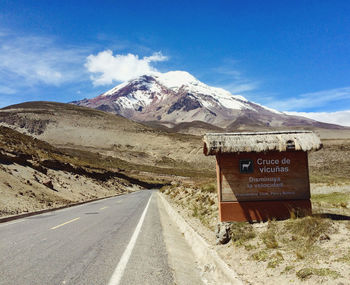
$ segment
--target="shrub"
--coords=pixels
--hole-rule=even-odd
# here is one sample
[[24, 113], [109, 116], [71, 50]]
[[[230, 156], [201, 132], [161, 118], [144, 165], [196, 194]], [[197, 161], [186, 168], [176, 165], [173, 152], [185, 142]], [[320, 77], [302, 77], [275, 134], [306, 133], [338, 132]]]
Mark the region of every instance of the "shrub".
[[217, 189], [216, 191], [216, 184], [214, 183], [211, 183], [207, 184], [201, 185], [201, 187], [200, 187], [203, 192], [216, 193]]
[[264, 250], [262, 250], [260, 251], [255, 253], [251, 255], [252, 259], [258, 261], [266, 261], [268, 257], [268, 253]]
[[313, 268], [303, 268], [296, 273], [297, 277], [301, 280], [305, 280], [309, 278], [311, 275], [324, 276], [328, 276], [334, 279], [341, 277], [341, 275], [337, 272], [328, 268], [319, 268], [321, 269]]
[[330, 232], [332, 227], [332, 224], [330, 220], [317, 217], [306, 217], [301, 219], [289, 220], [285, 225], [285, 230], [293, 233], [295, 238], [299, 240], [302, 239], [306, 239], [306, 242], [310, 245], [314, 244], [318, 240], [322, 234], [326, 234]]
[[249, 224], [245, 222], [237, 222], [231, 224], [230, 232], [231, 236], [232, 242], [238, 245], [244, 245], [245, 242], [256, 237], [256, 233], [254, 231], [253, 227]]
[[310, 277], [313, 274], [313, 270], [310, 268], [304, 268], [302, 269], [298, 271], [297, 270], [296, 276], [301, 280], [305, 280]]
[[278, 243], [275, 236], [275, 232], [273, 230], [269, 229], [267, 230], [261, 234], [261, 237], [264, 243], [267, 248], [272, 249], [278, 248]]

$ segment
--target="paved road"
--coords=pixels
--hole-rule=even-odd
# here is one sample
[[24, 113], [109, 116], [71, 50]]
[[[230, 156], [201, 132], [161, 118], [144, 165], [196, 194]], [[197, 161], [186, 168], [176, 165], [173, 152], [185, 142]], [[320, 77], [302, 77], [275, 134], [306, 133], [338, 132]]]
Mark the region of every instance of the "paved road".
[[[109, 285], [112, 276], [122, 284], [174, 284], [172, 271], [169, 266], [166, 247], [164, 243], [156, 196], [154, 191], [141, 191], [134, 193], [98, 201], [74, 207], [0, 224], [0, 284], [46, 285], [57, 284], [100, 284]], [[120, 265], [121, 259], [125, 258], [125, 252], [143, 213], [145, 213], [144, 220], [134, 247], [130, 254], [125, 270]], [[149, 206], [146, 212], [144, 211], [149, 201]], [[115, 272], [118, 265], [120, 270]]]

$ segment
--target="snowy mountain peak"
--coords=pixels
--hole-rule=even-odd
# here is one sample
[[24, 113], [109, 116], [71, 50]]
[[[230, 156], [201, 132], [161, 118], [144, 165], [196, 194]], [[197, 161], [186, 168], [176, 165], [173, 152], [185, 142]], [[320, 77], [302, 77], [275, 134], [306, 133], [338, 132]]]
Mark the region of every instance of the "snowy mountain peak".
[[109, 90], [101, 95], [102, 96], [106, 96], [111, 95], [117, 92], [121, 89], [129, 84], [129, 82], [125, 82], [123, 83], [122, 83]]
[[[257, 104], [250, 102], [242, 96], [238, 95], [232, 95], [229, 91], [219, 88], [210, 86], [203, 83], [187, 72], [183, 71], [171, 71], [166, 73], [155, 72], [151, 74], [144, 75], [118, 85], [110, 90], [95, 98], [78, 101], [73, 103], [75, 104], [94, 108], [118, 114], [137, 121], [154, 121], [175, 124], [185, 122], [200, 121], [222, 127], [226, 127], [232, 123], [233, 118], [243, 114], [250, 121], [261, 114], [271, 119], [278, 115], [284, 116], [284, 114]], [[265, 119], [263, 124], [269, 125], [270, 121]]]
[[156, 75], [156, 77], [159, 81], [162, 84], [167, 87], [171, 89], [178, 89], [182, 87], [184, 85], [198, 85], [199, 81], [193, 76], [187, 72], [185, 71], [172, 71], [165, 73], [161, 73], [158, 75]]

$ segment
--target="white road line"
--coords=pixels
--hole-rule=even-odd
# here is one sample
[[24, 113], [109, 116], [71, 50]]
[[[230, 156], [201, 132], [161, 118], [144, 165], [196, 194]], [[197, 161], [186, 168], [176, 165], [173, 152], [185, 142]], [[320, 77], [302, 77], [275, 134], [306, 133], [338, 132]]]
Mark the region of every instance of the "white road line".
[[153, 194], [152, 193], [145, 208], [136, 227], [134, 232], [130, 240], [128, 245], [125, 250], [120, 260], [109, 281], [108, 285], [117, 285], [119, 284], [121, 280], [127, 264], [128, 262], [134, 247], [139, 234], [144, 220]]
[[99, 209], [102, 210], [109, 208], [109, 206], [106, 206], [101, 208]]

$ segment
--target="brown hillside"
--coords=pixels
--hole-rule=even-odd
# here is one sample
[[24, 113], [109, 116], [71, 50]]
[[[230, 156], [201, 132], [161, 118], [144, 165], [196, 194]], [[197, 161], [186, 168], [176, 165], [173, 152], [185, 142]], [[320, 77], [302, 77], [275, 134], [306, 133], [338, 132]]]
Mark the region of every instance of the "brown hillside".
[[29, 102], [7, 107], [0, 110], [0, 122], [19, 131], [33, 136], [72, 153], [86, 151], [119, 159], [127, 163], [172, 169], [181, 169], [186, 174], [190, 169], [200, 171], [214, 168], [213, 162], [202, 155], [202, 138], [198, 136], [164, 132], [129, 120], [119, 116], [88, 108], [67, 104], [48, 102]]

